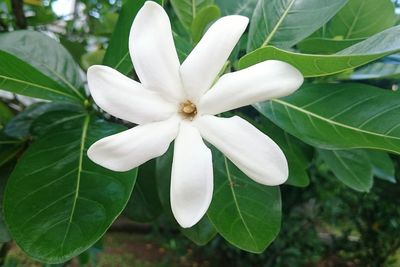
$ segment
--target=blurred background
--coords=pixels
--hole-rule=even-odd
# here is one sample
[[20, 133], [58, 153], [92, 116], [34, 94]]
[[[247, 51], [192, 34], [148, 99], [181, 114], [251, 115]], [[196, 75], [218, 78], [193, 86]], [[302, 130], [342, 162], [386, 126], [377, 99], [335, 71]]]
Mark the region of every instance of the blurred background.
[[[238, 250], [219, 237], [204, 246], [198, 246], [183, 236], [170, 220], [162, 216], [153, 224], [144, 224], [134, 223], [121, 216], [101, 241], [79, 257], [61, 266], [187, 266], [259, 266], [263, 267], [282, 266], [400, 266], [400, 186], [395, 181], [399, 181], [399, 177], [393, 173], [388, 174], [390, 182], [378, 179], [370, 193], [359, 193], [340, 183], [316, 156], [309, 169], [311, 180], [310, 186], [303, 188], [297, 188], [285, 185], [281, 187], [283, 198], [283, 220], [282, 229], [276, 240], [264, 253], [257, 255]], [[30, 29], [41, 31], [58, 40], [65, 46], [84, 70], [94, 64], [100, 64], [117, 21], [119, 12], [124, 0], [0, 0], [0, 33], [21, 29]], [[13, 242], [4, 243], [0, 252], [0, 261], [2, 266], [47, 266], [29, 259]], [[0, 97], [4, 101], [13, 102], [15, 110], [22, 109], [31, 104], [32, 100], [28, 98], [19, 99], [14, 95], [0, 91]], [[395, 171], [399, 169], [400, 165], [399, 157], [392, 156]], [[400, 14], [400, 1], [396, 1], [397, 9]], [[0, 233], [3, 237], [8, 233]]]

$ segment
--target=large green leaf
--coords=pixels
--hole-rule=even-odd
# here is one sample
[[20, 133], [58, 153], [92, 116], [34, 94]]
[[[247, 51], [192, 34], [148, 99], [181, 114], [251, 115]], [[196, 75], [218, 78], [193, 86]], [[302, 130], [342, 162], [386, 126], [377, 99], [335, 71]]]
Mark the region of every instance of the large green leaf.
[[137, 0], [133, 1], [126, 1], [122, 7], [120, 13], [119, 18], [104, 57], [103, 64], [111, 67], [119, 71], [124, 74], [128, 74], [132, 71], [133, 67], [131, 59], [129, 53], [128, 43], [130, 30], [134, 19], [136, 15], [139, 10], [144, 4], [145, 0]]
[[304, 53], [313, 54], [331, 54], [336, 53], [349, 47], [366, 39], [364, 38], [353, 39], [349, 39], [343, 40], [339, 39], [319, 38], [314, 37], [312, 38], [308, 38], [301, 42], [297, 44], [297, 48], [298, 48], [300, 52]]
[[0, 51], [0, 80], [1, 88], [8, 91], [19, 94], [43, 99], [61, 101], [80, 102], [84, 99], [81, 94], [70, 89], [53, 80], [19, 58], [1, 50]]
[[303, 54], [287, 51], [271, 46], [261, 48], [254, 51], [241, 58], [239, 62], [240, 68], [245, 68], [263, 61], [271, 59], [280, 60], [287, 62], [299, 69], [305, 77], [312, 77], [329, 75], [352, 69], [388, 55], [395, 53], [400, 50], [400, 38], [397, 37], [400, 35], [400, 26], [396, 26], [385, 31], [377, 34], [363, 41], [345, 49], [334, 55], [321, 55]]
[[327, 25], [324, 30], [325, 37], [341, 37], [345, 39], [368, 37], [395, 25], [396, 20], [396, 16], [393, 2], [390, 0], [350, 0], [337, 14]]
[[29, 64], [48, 77], [50, 77], [81, 99], [85, 99], [84, 90], [83, 92], [84, 83], [82, 79], [82, 75], [79, 67], [67, 50], [59, 43], [45, 34], [33, 31], [22, 30], [1, 34], [0, 37], [0, 49], [16, 57]]
[[256, 104], [257, 110], [270, 119], [280, 127], [307, 143], [321, 148], [330, 149], [363, 148], [368, 148], [400, 153], [400, 117], [398, 116], [400, 108], [400, 95], [395, 92], [361, 84], [305, 84], [301, 89], [292, 95], [284, 98]]
[[[172, 167], [173, 151], [173, 146], [170, 146], [167, 152], [156, 160], [156, 175], [159, 198], [163, 206], [164, 210], [169, 217], [169, 218], [173, 218], [170, 201], [170, 180]], [[179, 227], [180, 232], [198, 245], [204, 245], [208, 243], [212, 239], [213, 239], [217, 232], [207, 217], [208, 216], [204, 216], [197, 224], [190, 228], [183, 228]]]
[[110, 225], [122, 211], [129, 198], [136, 179], [136, 170], [123, 173], [112, 172], [97, 165], [90, 161], [86, 154], [87, 149], [92, 143], [101, 138], [120, 131], [124, 128], [87, 115], [82, 116], [57, 125], [32, 144], [19, 161], [8, 182], [6, 187], [4, 209], [5, 218], [11, 234], [19, 246], [30, 256], [45, 262], [54, 263], [63, 262], [81, 253], [95, 243], [104, 233]]
[[214, 0], [171, 0], [171, 3], [174, 10], [183, 26], [187, 29], [191, 29], [190, 28], [194, 19], [197, 15], [200, 10], [206, 6], [213, 4]]
[[368, 158], [367, 153], [363, 150], [324, 150], [320, 149], [319, 152], [323, 159], [337, 178], [349, 187], [357, 191], [364, 192], [369, 192], [372, 186], [373, 182], [373, 178], [372, 165]]
[[228, 0], [216, 0], [217, 5], [219, 6], [221, 10], [223, 15], [231, 15], [235, 14], [242, 15], [246, 16], [250, 18], [252, 15], [254, 11], [254, 9], [258, 1], [259, 0], [234, 0], [236, 1]]
[[228, 241], [234, 245], [246, 251], [258, 253], [262, 252], [276, 237], [280, 229], [281, 219], [281, 200], [279, 187], [269, 187], [256, 183], [245, 175], [222, 154], [215, 150], [213, 152], [214, 176], [214, 191], [212, 203], [207, 213], [209, 218], [219, 233]]
[[219, 9], [218, 6], [214, 5], [208, 5], [204, 7], [196, 14], [196, 15], [193, 20], [191, 27], [190, 27], [192, 38], [195, 43], [199, 42], [203, 35], [208, 25], [213, 21], [219, 18], [221, 14]]
[[262, 0], [258, 1], [251, 20], [247, 50], [251, 51], [260, 47], [269, 45], [273, 45], [284, 48], [289, 48], [311, 34], [323, 25], [339, 11], [348, 0], [337, 0], [333, 1], [325, 0], [272, 0], [268, 1]]

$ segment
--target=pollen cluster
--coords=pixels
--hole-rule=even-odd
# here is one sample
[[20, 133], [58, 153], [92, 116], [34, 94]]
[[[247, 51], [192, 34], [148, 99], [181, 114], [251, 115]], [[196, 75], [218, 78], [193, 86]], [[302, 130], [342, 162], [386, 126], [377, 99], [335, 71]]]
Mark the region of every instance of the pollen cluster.
[[192, 120], [197, 114], [197, 110], [196, 105], [191, 102], [190, 100], [186, 100], [186, 101], [181, 103], [180, 105], [179, 112], [181, 115], [182, 116], [186, 119]]

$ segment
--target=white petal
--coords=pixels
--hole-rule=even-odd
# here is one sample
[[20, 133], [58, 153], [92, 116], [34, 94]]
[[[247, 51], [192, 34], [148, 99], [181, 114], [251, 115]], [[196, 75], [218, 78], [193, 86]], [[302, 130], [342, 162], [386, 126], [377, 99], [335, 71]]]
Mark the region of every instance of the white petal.
[[223, 75], [219, 80], [203, 97], [200, 102], [199, 109], [202, 114], [218, 114], [233, 109], [271, 99], [282, 97], [291, 94], [300, 87], [303, 82], [303, 76], [298, 70], [289, 64], [281, 61], [270, 60], [262, 62], [240, 71]]
[[210, 88], [213, 82], [217, 77], [222, 68], [236, 44], [247, 27], [248, 22], [248, 18], [243, 16], [234, 15], [224, 17], [218, 20], [211, 26], [197, 45], [183, 63], [180, 70], [183, 84], [189, 99], [195, 102]]
[[87, 73], [89, 89], [94, 100], [100, 107], [108, 113], [116, 117], [138, 124], [140, 124], [163, 120], [171, 116], [177, 109], [176, 105], [169, 103], [157, 93], [143, 88], [141, 84], [123, 75], [110, 67], [97, 65], [89, 68]]
[[144, 87], [161, 93], [167, 98], [173, 99], [178, 101], [182, 100], [183, 94], [179, 71], [180, 63], [176, 51], [174, 43], [169, 19], [167, 14], [161, 6], [151, 1], [147, 1], [137, 14], [132, 25], [129, 38], [129, 48], [131, 57], [137, 74]]
[[288, 177], [288, 165], [284, 154], [276, 143], [252, 125], [243, 119], [237, 116], [230, 118], [219, 118], [214, 116], [206, 115], [197, 119], [195, 123], [203, 138], [212, 144], [224, 154], [242, 171], [248, 176], [259, 183], [272, 186], [284, 183]]
[[153, 158], [163, 155], [167, 150], [170, 144], [176, 137], [179, 127], [178, 128], [179, 122], [174, 118], [164, 121], [141, 125], [117, 134], [103, 138], [92, 145], [89, 149], [87, 154], [90, 159], [96, 163], [106, 168], [116, 171], [127, 171], [139, 166], [140, 165]]
[[212, 158], [211, 152], [204, 143], [197, 129], [192, 126], [188, 123], [182, 122], [179, 133], [175, 141], [174, 148], [174, 153], [171, 178], [171, 190], [170, 192], [171, 206], [174, 216], [180, 225], [185, 228], [190, 227], [197, 223], [205, 214], [211, 202], [213, 190], [213, 181]]

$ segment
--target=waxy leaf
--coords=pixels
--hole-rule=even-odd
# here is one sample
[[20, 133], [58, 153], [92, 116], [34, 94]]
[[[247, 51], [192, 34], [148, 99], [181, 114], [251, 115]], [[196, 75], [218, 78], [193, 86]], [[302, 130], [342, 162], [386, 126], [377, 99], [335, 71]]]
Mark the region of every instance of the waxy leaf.
[[179, 19], [182, 24], [186, 29], [190, 29], [190, 28], [195, 17], [197, 16], [201, 9], [209, 5], [213, 4], [214, 0], [171, 0], [171, 3], [174, 10]]
[[236, 1], [228, 0], [215, 0], [216, 4], [220, 7], [221, 10], [223, 15], [231, 15], [236, 14], [246, 16], [250, 18], [252, 16], [255, 7], [258, 2], [258, 0], [234, 0]]
[[45, 75], [51, 78], [62, 86], [70, 91], [83, 100], [85, 99], [85, 94], [83, 89], [84, 85], [80, 68], [66, 49], [59, 43], [55, 40], [42, 33], [26, 30], [0, 34], [0, 49], [19, 58]]
[[191, 32], [192, 38], [195, 43], [199, 42], [203, 35], [208, 25], [213, 21], [219, 18], [221, 14], [220, 9], [215, 5], [210, 5], [203, 7], [194, 18], [194, 19], [191, 26]]
[[123, 130], [123, 127], [84, 114], [79, 117], [57, 125], [32, 144], [20, 159], [6, 186], [4, 208], [5, 219], [12, 236], [19, 246], [29, 255], [34, 258], [45, 262], [54, 263], [64, 262], [86, 250], [98, 240], [122, 211], [129, 198], [136, 179], [136, 170], [123, 173], [116, 173], [101, 167], [90, 161], [86, 154], [88, 147], [94, 142], [101, 138]]
[[319, 153], [330, 169], [334, 173], [336, 177], [346, 185], [351, 188], [357, 191], [364, 192], [369, 192], [373, 184], [373, 178], [372, 165], [368, 158], [367, 153], [363, 150], [325, 150], [319, 149]]
[[262, 0], [258, 0], [255, 10], [251, 19], [247, 51], [252, 51], [263, 46], [272, 45], [283, 48], [289, 48], [305, 38], [321, 27], [341, 9], [348, 0], [337, 0], [333, 1], [327, 0], [272, 0], [268, 1]]
[[324, 28], [323, 35], [325, 37], [340, 37], [346, 39], [368, 37], [395, 25], [396, 19], [395, 7], [392, 0], [350, 0]]
[[103, 60], [103, 64], [111, 67], [126, 75], [132, 71], [133, 67], [129, 52], [128, 42], [130, 30], [134, 19], [137, 13], [142, 6], [145, 2], [145, 0], [137, 0], [133, 1], [126, 1], [122, 7], [120, 13], [118, 21], [115, 27], [118, 30], [114, 30], [109, 45], [107, 49]]
[[381, 179], [392, 183], [396, 183], [395, 174], [395, 168], [393, 163], [388, 153], [386, 153], [378, 151], [368, 151], [367, 154], [369, 160], [372, 164], [373, 168], [373, 175]]
[[314, 38], [308, 38], [301, 42], [296, 45], [300, 52], [307, 54], [333, 54], [345, 49], [346, 48], [356, 44], [366, 39], [365, 38], [341, 40], [339, 39], [317, 38], [313, 37]]
[[273, 59], [287, 62], [300, 70], [305, 77], [313, 77], [330, 75], [352, 69], [388, 55], [395, 53], [400, 50], [400, 38], [397, 37], [400, 35], [400, 26], [396, 26], [385, 31], [377, 34], [363, 41], [345, 49], [334, 55], [321, 55], [303, 54], [286, 51], [275, 47], [264, 47], [256, 50], [241, 58], [238, 65], [242, 69], [266, 60]]
[[390, 56], [386, 58], [382, 61], [372, 63], [356, 70], [351, 74], [350, 79], [354, 80], [377, 79], [394, 79], [400, 76], [400, 61], [396, 62], [390, 60]]
[[53, 80], [22, 60], [15, 56], [1, 50], [0, 51], [0, 79], [1, 89], [3, 89], [18, 94], [39, 98], [50, 100], [76, 102], [83, 102], [84, 98], [80, 93], [62, 85], [54, 80]]
[[275, 239], [280, 229], [281, 219], [281, 200], [279, 187], [264, 186], [255, 182], [242, 173], [238, 168], [219, 152], [214, 150], [213, 152], [214, 174], [214, 192], [212, 202], [207, 214], [212, 223], [215, 227], [220, 235], [228, 241], [241, 249], [251, 252], [259, 253], [265, 250], [268, 245]]
[[307, 143], [320, 148], [331, 149], [366, 148], [389, 151], [400, 154], [400, 117], [398, 116], [400, 108], [400, 95], [395, 92], [361, 84], [305, 84], [300, 90], [290, 96], [254, 105], [257, 110], [283, 129]]

